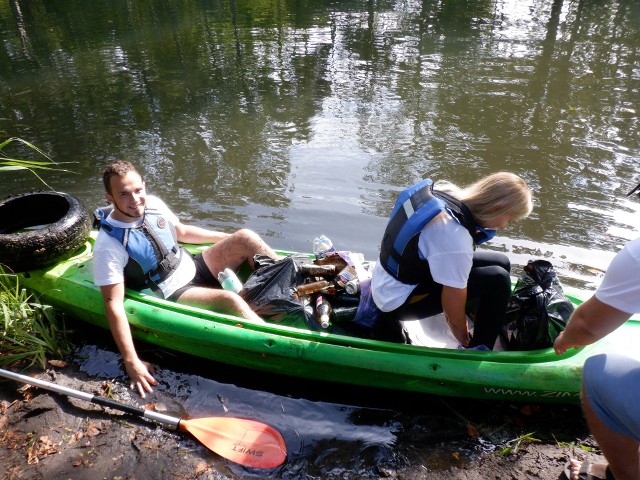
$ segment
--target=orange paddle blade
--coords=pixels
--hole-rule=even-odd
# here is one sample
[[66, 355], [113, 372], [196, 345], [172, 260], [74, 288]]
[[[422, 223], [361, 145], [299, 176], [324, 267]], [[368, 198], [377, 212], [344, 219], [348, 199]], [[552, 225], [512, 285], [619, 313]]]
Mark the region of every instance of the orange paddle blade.
[[273, 468], [282, 464], [286, 458], [286, 444], [281, 434], [270, 426], [253, 420], [225, 417], [214, 417], [210, 418], [181, 420], [179, 426], [191, 434], [208, 448], [223, 457], [239, 464], [256, 468]]

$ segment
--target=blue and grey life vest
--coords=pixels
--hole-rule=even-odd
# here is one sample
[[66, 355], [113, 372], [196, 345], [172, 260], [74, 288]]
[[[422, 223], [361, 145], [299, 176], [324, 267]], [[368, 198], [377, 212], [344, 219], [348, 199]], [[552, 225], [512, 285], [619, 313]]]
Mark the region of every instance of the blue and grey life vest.
[[486, 235], [487, 231], [476, 226], [473, 216], [466, 205], [449, 194], [433, 189], [433, 180], [426, 179], [402, 191], [398, 197], [386, 228], [381, 244], [380, 263], [387, 272], [401, 282], [409, 284], [417, 284], [432, 279], [428, 262], [420, 258], [418, 245], [420, 233], [425, 226], [438, 215], [445, 212], [466, 228], [476, 244], [481, 243], [486, 238], [479, 238], [479, 233]]
[[177, 236], [174, 225], [168, 221], [156, 209], [146, 208], [143, 221], [140, 226], [132, 228], [115, 227], [105, 220], [113, 207], [98, 208], [95, 213], [98, 225], [106, 233], [120, 242], [125, 248], [130, 257], [124, 270], [125, 286], [138, 291], [148, 288], [161, 295], [163, 294], [157, 285], [168, 278], [177, 268], [180, 262], [180, 246], [177, 241]]

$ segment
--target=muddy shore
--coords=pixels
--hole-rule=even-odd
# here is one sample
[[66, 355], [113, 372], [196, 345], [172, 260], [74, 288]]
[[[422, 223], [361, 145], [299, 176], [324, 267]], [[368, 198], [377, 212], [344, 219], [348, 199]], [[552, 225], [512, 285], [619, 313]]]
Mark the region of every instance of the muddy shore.
[[[93, 375], [81, 364], [71, 362], [60, 366], [50, 366], [46, 372], [33, 368], [26, 373], [58, 384], [94, 394], [109, 395], [116, 401], [140, 407], [148, 407], [178, 417], [185, 415], [185, 409], [200, 411], [202, 391], [218, 398], [204, 410], [210, 415], [227, 415], [253, 418], [271, 424], [283, 434], [288, 446], [288, 459], [282, 466], [271, 470], [250, 469], [223, 459], [186, 434], [144, 419], [12, 381], [0, 381], [0, 462], [4, 465], [0, 480], [48, 479], [99, 480], [270, 478], [301, 479], [340, 479], [379, 478], [402, 479], [533, 479], [554, 480], [562, 477], [563, 467], [569, 457], [604, 461], [587, 429], [578, 406], [515, 404], [407, 395], [380, 399], [375, 392], [367, 392], [360, 407], [332, 403], [339, 393], [325, 394], [322, 389], [309, 395], [302, 393], [261, 392], [207, 379], [189, 372], [160, 371], [157, 378], [168, 387], [157, 389], [144, 400], [125, 388], [122, 376]], [[346, 420], [335, 420], [335, 411], [347, 411]], [[348, 399], [351, 390], [340, 387]]]

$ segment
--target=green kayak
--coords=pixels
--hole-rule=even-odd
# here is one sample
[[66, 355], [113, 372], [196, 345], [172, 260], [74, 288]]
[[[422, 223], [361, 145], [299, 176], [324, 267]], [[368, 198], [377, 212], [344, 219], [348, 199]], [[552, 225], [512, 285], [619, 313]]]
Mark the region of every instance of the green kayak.
[[[125, 306], [135, 338], [155, 345], [211, 360], [278, 374], [365, 386], [450, 396], [535, 402], [578, 403], [579, 397], [582, 365], [587, 357], [605, 351], [636, 352], [640, 343], [640, 320], [635, 318], [596, 344], [558, 356], [550, 349], [521, 352], [460, 350], [391, 343], [266, 322], [260, 323], [183, 305], [128, 290]], [[39, 294], [41, 301], [57, 307], [71, 316], [108, 329], [100, 289], [93, 284], [92, 246], [97, 232], [93, 231], [85, 244], [68, 258], [52, 266], [19, 274], [22, 285]], [[565, 289], [567, 295], [576, 305], [586, 300], [592, 293]], [[190, 250], [197, 251], [197, 247], [189, 246]]]

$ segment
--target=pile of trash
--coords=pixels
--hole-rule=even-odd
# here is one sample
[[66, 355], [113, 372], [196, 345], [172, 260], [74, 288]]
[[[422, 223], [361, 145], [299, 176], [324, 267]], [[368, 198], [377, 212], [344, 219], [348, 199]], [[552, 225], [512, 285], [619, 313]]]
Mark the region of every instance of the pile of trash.
[[330, 239], [323, 235], [314, 240], [314, 257], [301, 254], [294, 254], [279, 260], [258, 256], [254, 260], [257, 267], [244, 284], [239, 293], [257, 314], [268, 321], [300, 328], [343, 333], [352, 333], [359, 328], [366, 329], [371, 326], [375, 318], [370, 310], [369, 293], [372, 264], [365, 262], [362, 254], [345, 251], [336, 251]]

